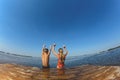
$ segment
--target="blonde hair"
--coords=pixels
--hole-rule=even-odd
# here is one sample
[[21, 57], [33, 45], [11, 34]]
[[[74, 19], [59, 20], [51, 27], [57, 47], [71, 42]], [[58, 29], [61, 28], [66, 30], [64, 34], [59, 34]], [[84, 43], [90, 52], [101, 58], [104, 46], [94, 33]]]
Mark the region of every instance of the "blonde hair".
[[60, 55], [60, 59], [63, 63], [65, 61], [65, 57], [63, 53], [58, 54]]

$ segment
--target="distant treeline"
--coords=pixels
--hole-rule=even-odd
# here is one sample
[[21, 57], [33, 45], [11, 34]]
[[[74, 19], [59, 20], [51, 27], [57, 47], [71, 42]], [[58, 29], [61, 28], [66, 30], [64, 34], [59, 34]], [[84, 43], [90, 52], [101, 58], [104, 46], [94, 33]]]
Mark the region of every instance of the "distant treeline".
[[6, 52], [0, 51], [0, 53], [8, 54], [11, 55], [23, 57], [31, 57], [33, 56], [29, 56], [16, 54]]
[[108, 49], [108, 51], [111, 51], [115, 49], [120, 48], [120, 46], [117, 47]]

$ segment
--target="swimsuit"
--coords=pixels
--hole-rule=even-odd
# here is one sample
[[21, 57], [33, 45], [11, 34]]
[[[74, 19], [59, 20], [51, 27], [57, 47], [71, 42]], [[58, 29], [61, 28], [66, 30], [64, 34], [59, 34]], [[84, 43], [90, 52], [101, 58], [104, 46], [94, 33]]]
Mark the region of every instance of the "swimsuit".
[[[64, 61], [62, 61], [60, 55], [58, 55], [58, 61], [57, 68], [59, 69], [63, 69], [64, 67]], [[65, 56], [63, 58], [65, 61]]]
[[42, 66], [42, 68], [46, 69], [44, 68], [50, 68], [50, 65], [46, 66]]

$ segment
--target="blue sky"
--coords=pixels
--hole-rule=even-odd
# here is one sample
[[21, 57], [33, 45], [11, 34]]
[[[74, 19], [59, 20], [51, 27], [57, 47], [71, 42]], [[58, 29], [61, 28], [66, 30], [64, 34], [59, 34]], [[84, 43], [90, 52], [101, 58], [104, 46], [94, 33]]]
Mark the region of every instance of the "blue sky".
[[40, 56], [42, 44], [46, 44], [49, 48], [49, 45], [55, 42], [56, 42], [57, 46], [56, 50], [64, 44], [67, 46], [71, 56], [98, 52], [118, 45], [120, 44], [120, 35], [119, 37], [120, 31], [120, 1], [118, 0], [0, 0], [0, 50], [1, 50], [13, 53], [20, 54], [35, 56]]

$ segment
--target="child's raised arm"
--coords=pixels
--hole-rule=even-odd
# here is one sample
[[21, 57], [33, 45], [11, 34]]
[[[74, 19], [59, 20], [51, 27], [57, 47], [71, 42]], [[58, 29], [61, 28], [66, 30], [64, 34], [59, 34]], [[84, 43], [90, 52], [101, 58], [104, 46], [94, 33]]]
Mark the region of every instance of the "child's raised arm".
[[58, 54], [56, 53], [55, 48], [56, 45], [54, 44], [52, 47], [52, 52], [58, 59]]

